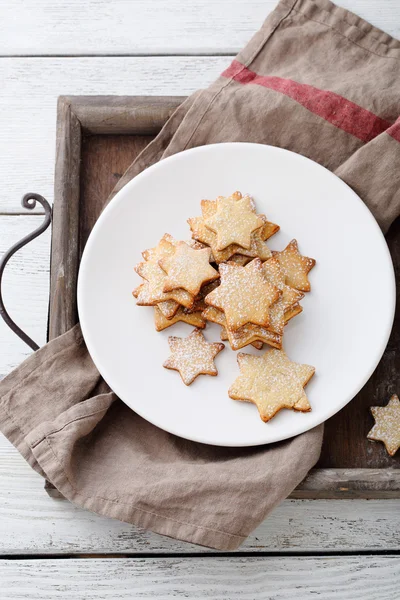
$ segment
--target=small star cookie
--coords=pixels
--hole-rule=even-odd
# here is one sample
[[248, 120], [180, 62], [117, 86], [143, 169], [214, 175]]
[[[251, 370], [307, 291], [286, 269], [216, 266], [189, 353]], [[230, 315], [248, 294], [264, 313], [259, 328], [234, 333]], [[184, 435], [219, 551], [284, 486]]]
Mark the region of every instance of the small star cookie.
[[250, 249], [251, 243], [251, 234], [256, 230], [261, 228], [264, 224], [262, 219], [256, 215], [253, 211], [254, 206], [249, 197], [243, 197], [238, 199], [231, 197], [219, 197], [216, 202], [217, 204], [217, 209], [214, 215], [204, 221], [207, 228], [212, 230], [217, 236], [217, 250], [223, 250], [232, 244], [236, 244], [246, 249]]
[[163, 366], [168, 369], [178, 370], [185, 385], [190, 385], [198, 375], [203, 374], [214, 376], [218, 374], [217, 370], [214, 363], [214, 359], [226, 346], [222, 343], [207, 343], [202, 333], [199, 329], [195, 329], [187, 338], [179, 338], [171, 335], [168, 339], [171, 350], [171, 356], [164, 362]]
[[298, 250], [298, 245], [296, 240], [292, 240], [283, 251], [274, 251], [272, 256], [276, 256], [285, 274], [285, 283], [289, 286], [304, 292], [309, 292], [311, 288], [307, 275], [311, 269], [315, 266], [316, 262], [313, 258], [306, 257], [301, 255]]
[[263, 274], [261, 261], [257, 258], [244, 267], [226, 263], [220, 265], [221, 285], [205, 297], [206, 304], [213, 306], [224, 311], [228, 328], [235, 331], [248, 323], [252, 323], [266, 327], [270, 320], [270, 307], [279, 297], [281, 293], [277, 287], [267, 281]]
[[370, 408], [372, 414], [375, 420], [375, 424], [368, 434], [367, 438], [374, 441], [379, 441], [383, 442], [389, 455], [394, 456], [400, 446], [400, 401], [398, 395], [392, 395], [387, 405], [385, 406], [374, 406]]
[[199, 249], [194, 249], [184, 242], [178, 242], [175, 248], [175, 252], [170, 256], [163, 258], [159, 261], [159, 265], [167, 275], [164, 282], [163, 291], [168, 292], [179, 289], [185, 290], [194, 296], [198, 294], [202, 285], [215, 280], [219, 278], [219, 273], [210, 264], [210, 259], [211, 251], [209, 248]]
[[314, 374], [315, 370], [312, 366], [299, 364], [291, 361], [283, 350], [271, 349], [261, 356], [250, 355], [242, 353], [238, 353], [238, 362], [240, 370], [240, 374], [230, 388], [228, 393], [232, 399], [251, 402], [257, 405], [261, 419], [265, 422], [269, 421], [275, 414], [283, 408], [298, 410], [304, 412], [311, 410], [310, 405], [303, 389]]
[[[196, 217], [188, 219], [193, 238], [209, 246], [212, 250], [214, 261], [218, 264], [229, 259], [237, 253], [243, 256], [254, 257], [258, 257], [262, 260], [267, 260], [273, 255], [264, 241], [268, 239], [279, 230], [279, 226], [268, 221], [265, 215], [261, 214], [257, 216], [263, 221], [263, 226], [251, 234], [251, 248], [247, 250], [236, 244], [232, 244], [223, 250], [217, 250], [217, 234], [207, 227], [205, 222], [214, 216], [217, 210], [217, 200], [201, 200], [202, 217]], [[242, 198], [241, 192], [235, 192], [230, 198], [238, 200]], [[252, 210], [255, 214], [255, 206], [251, 199], [249, 199]], [[244, 257], [239, 260], [244, 261]]]

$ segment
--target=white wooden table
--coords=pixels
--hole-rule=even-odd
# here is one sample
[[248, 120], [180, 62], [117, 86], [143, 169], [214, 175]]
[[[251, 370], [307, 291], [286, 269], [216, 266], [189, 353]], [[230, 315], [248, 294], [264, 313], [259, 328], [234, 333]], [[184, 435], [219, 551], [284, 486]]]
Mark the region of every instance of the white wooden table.
[[[222, 555], [145, 532], [120, 522], [104, 519], [79, 509], [65, 501], [50, 499], [43, 490], [43, 482], [4, 438], [0, 436], [0, 598], [154, 598], [191, 597], [269, 599], [309, 598], [374, 599], [400, 599], [400, 502], [395, 500], [371, 501], [285, 501], [236, 553]], [[272, 0], [37, 0], [0, 0], [0, 253], [35, 227], [42, 217], [22, 211], [19, 204], [22, 194], [32, 190], [52, 199], [55, 140], [56, 98], [60, 94], [186, 95], [212, 81], [253, 34], [276, 3]], [[40, 345], [45, 342], [49, 265], [49, 232], [13, 258], [5, 275], [5, 299], [15, 319]], [[400, 37], [400, 0], [339, 0], [341, 4], [395, 36]], [[30, 350], [0, 323], [0, 378], [27, 357]]]

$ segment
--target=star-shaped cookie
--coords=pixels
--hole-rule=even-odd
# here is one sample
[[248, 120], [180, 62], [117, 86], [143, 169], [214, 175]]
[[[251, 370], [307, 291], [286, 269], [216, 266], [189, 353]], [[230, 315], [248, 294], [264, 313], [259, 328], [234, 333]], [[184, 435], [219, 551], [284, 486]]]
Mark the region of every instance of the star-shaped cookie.
[[219, 278], [219, 273], [210, 264], [210, 259], [211, 251], [209, 248], [199, 249], [194, 249], [184, 242], [178, 242], [175, 248], [175, 252], [170, 256], [162, 258], [158, 263], [167, 275], [163, 288], [163, 292], [168, 292], [178, 289], [183, 289], [195, 296], [199, 293], [201, 286], [206, 283], [213, 281]]
[[396, 453], [400, 446], [400, 401], [397, 395], [393, 395], [386, 406], [373, 406], [370, 410], [375, 420], [375, 424], [369, 432], [367, 436], [370, 440], [383, 442], [389, 455], [392, 456]]
[[[267, 260], [273, 255], [264, 241], [268, 239], [279, 230], [279, 226], [268, 221], [265, 215], [261, 214], [257, 216], [263, 221], [263, 226], [252, 233], [250, 249], [246, 249], [236, 244], [232, 244], [223, 250], [217, 250], [217, 234], [206, 226], [206, 220], [211, 219], [215, 214], [217, 210], [217, 200], [201, 200], [202, 216], [188, 219], [193, 238], [209, 246], [212, 250], [214, 261], [218, 264], [227, 260], [238, 253], [243, 256], [254, 257], [258, 257], [262, 260]], [[235, 192], [230, 198], [234, 200], [240, 200], [243, 195], [239, 192]], [[250, 198], [248, 198], [254, 214], [256, 212], [254, 204]]]
[[271, 306], [279, 297], [281, 293], [277, 287], [267, 281], [263, 274], [262, 265], [260, 259], [255, 259], [244, 267], [226, 263], [220, 265], [221, 285], [205, 297], [206, 304], [213, 306], [224, 311], [228, 327], [232, 332], [249, 323], [264, 326], [268, 326], [270, 319], [269, 311]]
[[315, 259], [303, 256], [299, 253], [297, 241], [293, 239], [283, 251], [274, 251], [272, 256], [276, 256], [285, 274], [285, 283], [289, 286], [295, 288], [300, 291], [309, 292], [311, 288], [307, 275], [316, 263]]
[[155, 305], [157, 304], [162, 313], [167, 319], [171, 319], [179, 309], [180, 303], [187, 307], [192, 305], [194, 301], [193, 297], [184, 290], [179, 290], [166, 294], [163, 291], [163, 287], [166, 276], [158, 264], [159, 260], [174, 253], [177, 242], [170, 234], [166, 233], [160, 240], [156, 246], [142, 252], [145, 263], [141, 263], [134, 269], [148, 282], [135, 289], [132, 294], [138, 299], [137, 305]]
[[205, 220], [205, 225], [217, 234], [217, 250], [223, 250], [232, 244], [236, 244], [246, 249], [250, 249], [251, 243], [251, 234], [256, 230], [261, 228], [264, 224], [262, 219], [256, 215], [253, 211], [254, 206], [249, 197], [243, 197], [238, 199], [231, 197], [219, 197], [217, 200], [217, 209], [214, 215]]
[[286, 318], [286, 313], [304, 297], [304, 293], [297, 290], [285, 284], [285, 276], [278, 260], [276, 256], [263, 263], [263, 274], [267, 280], [281, 290], [282, 294], [280, 298], [271, 306], [270, 313], [270, 323], [268, 328], [276, 334], [283, 335], [284, 326], [288, 322]]
[[312, 377], [315, 371], [314, 367], [293, 362], [289, 359], [283, 350], [271, 349], [261, 356], [250, 355], [242, 353], [238, 353], [238, 362], [240, 370], [240, 374], [230, 388], [228, 393], [232, 399], [251, 402], [257, 405], [261, 419], [265, 422], [269, 421], [275, 414], [283, 408], [290, 408], [304, 412], [311, 410], [304, 388]]
[[[254, 325], [245, 326], [236, 332], [227, 331], [225, 314], [220, 310], [212, 306], [208, 306], [202, 313], [202, 317], [221, 326], [221, 340], [225, 341], [229, 341], [233, 350], [237, 350], [249, 344], [253, 345], [256, 349], [261, 349], [265, 340], [262, 340], [262, 335], [256, 335], [252, 332], [243, 343], [242, 340], [243, 331], [248, 327], [253, 327], [257, 328], [257, 333], [260, 330], [266, 331], [265, 329]], [[274, 334], [267, 332], [268, 339], [279, 337]]]
[[171, 356], [162, 364], [166, 368], [176, 370], [180, 373], [182, 379], [185, 385], [190, 385], [198, 375], [203, 374], [216, 376], [218, 373], [214, 363], [214, 359], [226, 346], [222, 343], [207, 343], [202, 333], [199, 329], [195, 329], [187, 338], [179, 338], [171, 335], [168, 339], [171, 351]]
[[181, 306], [172, 318], [167, 319], [163, 314], [159, 307], [155, 305], [154, 310], [154, 321], [156, 330], [161, 331], [173, 325], [178, 322], [183, 322], [198, 328], [203, 329], [206, 325], [206, 321], [202, 315], [201, 311], [192, 311]]
[[137, 305], [151, 306], [167, 300], [174, 300], [189, 309], [194, 303], [194, 295], [183, 289], [175, 289], [169, 292], [164, 291], [165, 282], [167, 278], [166, 274], [159, 264], [150, 261], [146, 261], [136, 265], [135, 270], [146, 281], [143, 287], [139, 291], [137, 301]]

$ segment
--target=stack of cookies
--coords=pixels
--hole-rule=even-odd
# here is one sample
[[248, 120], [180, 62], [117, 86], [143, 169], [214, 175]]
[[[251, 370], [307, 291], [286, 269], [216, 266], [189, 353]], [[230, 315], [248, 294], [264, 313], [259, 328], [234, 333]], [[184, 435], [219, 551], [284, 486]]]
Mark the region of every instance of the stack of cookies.
[[219, 279], [219, 272], [210, 264], [212, 251], [201, 244], [176, 241], [170, 234], [165, 234], [161, 239], [156, 247], [143, 251], [142, 254], [144, 261], [135, 266], [135, 271], [145, 280], [132, 292], [139, 306], [154, 306], [154, 315], [156, 331], [160, 331], [180, 321], [185, 322], [198, 328], [205, 328], [206, 322], [201, 312], [205, 309], [204, 298], [214, 287], [213, 282]]
[[[265, 242], [279, 230], [279, 226], [269, 222], [265, 214], [257, 214], [254, 202], [249, 196], [236, 192], [230, 196], [201, 201], [202, 216], [190, 218], [189, 223], [193, 239], [189, 242], [176, 240], [166, 233], [155, 247], [141, 253], [144, 260], [134, 268], [144, 281], [133, 292], [139, 306], [154, 306], [155, 326], [158, 332], [181, 320], [197, 328], [188, 338], [169, 337], [172, 354], [163, 366], [179, 371], [187, 386], [200, 374], [218, 375], [213, 360], [225, 345], [218, 343], [208, 344], [200, 331], [210, 321], [221, 325], [221, 340], [228, 340], [232, 349], [236, 351], [250, 344], [260, 350], [265, 342], [273, 348], [262, 357], [244, 358], [251, 355], [239, 354], [239, 363], [242, 373], [228, 394], [235, 399], [256, 402], [263, 420], [268, 420], [283, 406], [297, 410], [310, 410], [303, 388], [314, 373], [313, 367], [292, 363], [283, 351], [282, 346], [285, 325], [303, 310], [299, 303], [310, 288], [308, 273], [316, 263], [313, 259], [300, 255], [295, 239], [282, 251], [272, 252]], [[274, 398], [260, 404], [243, 391], [251, 386], [256, 372], [269, 390], [274, 387]], [[262, 375], [266, 364], [270, 370], [268, 376]]]
[[229, 341], [233, 351], [250, 344], [260, 349], [264, 342], [278, 349], [282, 348], [283, 330], [285, 325], [302, 310], [299, 302], [310, 288], [307, 276], [315, 261], [299, 254], [296, 240], [292, 241], [284, 251], [272, 253], [264, 241], [279, 230], [279, 226], [268, 221], [265, 215], [257, 215], [253, 200], [248, 196], [242, 196], [238, 191], [228, 198], [220, 197], [214, 201], [202, 200], [202, 216], [188, 220], [194, 239], [210, 247], [214, 260], [218, 265], [220, 276], [220, 286], [206, 296], [205, 301], [208, 306], [203, 313], [204, 318], [222, 326], [221, 338]]

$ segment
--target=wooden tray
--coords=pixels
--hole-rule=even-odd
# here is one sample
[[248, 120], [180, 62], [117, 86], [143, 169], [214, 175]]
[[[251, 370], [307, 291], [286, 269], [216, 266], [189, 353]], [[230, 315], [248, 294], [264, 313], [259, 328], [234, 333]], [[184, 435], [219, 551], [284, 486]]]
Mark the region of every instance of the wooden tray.
[[[184, 100], [180, 97], [72, 97], [60, 97], [58, 106], [57, 145], [51, 262], [50, 308], [49, 317], [49, 339], [54, 338], [71, 328], [77, 322], [76, 287], [79, 261], [88, 236], [108, 197], [118, 180], [140, 152], [157, 134], [177, 106]], [[387, 455], [382, 444], [376, 444], [367, 440], [366, 435], [373, 424], [369, 411], [371, 405], [385, 404], [391, 394], [400, 391], [399, 345], [400, 341], [400, 311], [397, 310], [394, 327], [387, 349], [375, 373], [354, 400], [327, 422], [322, 453], [318, 465], [292, 494], [292, 498], [353, 498], [400, 497], [400, 452], [393, 459]], [[400, 265], [400, 221], [389, 231], [388, 240], [397, 273]]]

